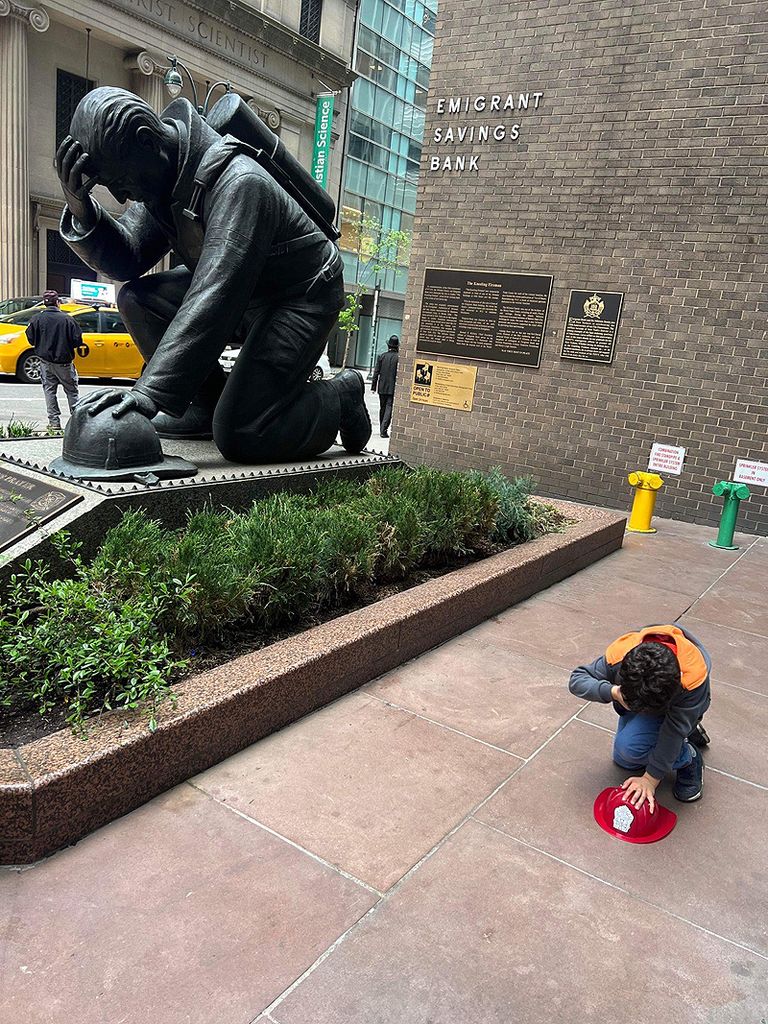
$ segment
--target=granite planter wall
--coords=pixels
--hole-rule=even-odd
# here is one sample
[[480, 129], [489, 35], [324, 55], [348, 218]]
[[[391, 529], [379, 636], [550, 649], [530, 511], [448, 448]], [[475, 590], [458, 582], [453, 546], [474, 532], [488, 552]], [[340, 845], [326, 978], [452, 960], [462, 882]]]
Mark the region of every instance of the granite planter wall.
[[558, 502], [576, 522], [561, 534], [553, 534], [473, 564], [189, 678], [177, 687], [178, 702], [161, 713], [156, 733], [148, 732], [145, 717], [111, 714], [92, 727], [86, 742], [64, 730], [13, 750], [0, 750], [0, 864], [26, 864], [57, 851], [173, 786], [398, 665], [439, 644], [609, 554], [621, 546], [626, 517], [613, 512]]

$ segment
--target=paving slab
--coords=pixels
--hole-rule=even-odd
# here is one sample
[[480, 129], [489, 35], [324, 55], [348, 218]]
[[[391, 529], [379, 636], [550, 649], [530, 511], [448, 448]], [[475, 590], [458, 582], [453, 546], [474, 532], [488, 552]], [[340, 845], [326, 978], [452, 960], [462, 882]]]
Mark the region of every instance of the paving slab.
[[663, 622], [672, 622], [685, 612], [691, 603], [693, 591], [688, 588], [676, 590], [670, 586], [658, 587], [634, 580], [630, 580], [602, 568], [595, 572], [581, 572], [570, 580], [550, 587], [539, 595], [538, 600], [573, 609], [583, 614], [609, 618], [615, 621], [615, 612], [620, 612], [623, 623], [641, 625]]
[[[642, 542], [650, 542], [660, 539], [688, 538], [704, 544], [716, 538], [718, 531], [717, 527], [707, 526], [676, 519], [654, 516], [653, 523], [657, 530], [656, 534], [650, 535], [638, 534], [627, 532], [627, 540]], [[752, 535], [737, 531], [735, 543], [743, 545], [750, 543], [756, 538]]]
[[196, 777], [193, 784], [381, 891], [388, 889], [523, 762], [519, 759], [402, 711], [390, 708], [375, 698], [356, 693], [298, 722]]
[[[256, 1019], [286, 1024], [759, 1024], [768, 1020], [768, 788], [765, 758], [768, 638], [760, 611], [768, 568], [768, 543], [745, 538], [740, 553], [716, 552], [705, 544], [716, 531], [658, 520], [654, 538], [628, 535], [622, 552], [479, 627], [234, 757], [69, 849], [23, 872], [0, 871], [0, 1022], [31, 1024], [251, 1024]], [[612, 735], [587, 721], [568, 721], [581, 705], [567, 693], [568, 670], [594, 657], [628, 627], [679, 615], [714, 655], [714, 702], [706, 720], [713, 739], [708, 770], [703, 802], [677, 805], [666, 782], [659, 797], [680, 816], [673, 834], [654, 846], [632, 846], [606, 836], [592, 820], [592, 803], [599, 790], [628, 776], [610, 762]], [[584, 705], [581, 714], [596, 724], [614, 725], [611, 709]], [[6, 759], [0, 769], [16, 781], [19, 769]]]
[[529, 757], [546, 738], [574, 714], [573, 700], [566, 688], [567, 672], [561, 668], [508, 649], [487, 639], [482, 640], [466, 635], [384, 675], [363, 689], [382, 699], [523, 757]]
[[[710, 767], [768, 787], [768, 761], [765, 746], [768, 735], [768, 696], [745, 691], [716, 679], [712, 685], [712, 703], [706, 715], [705, 726], [712, 740], [711, 744], [704, 752], [705, 764]], [[616, 732], [617, 716], [611, 704], [587, 703], [579, 718]]]
[[642, 553], [646, 557], [663, 559], [680, 564], [685, 560], [717, 568], [726, 568], [737, 560], [755, 541], [755, 537], [744, 534], [735, 534], [735, 543], [739, 545], [739, 550], [718, 549], [711, 547], [709, 542], [717, 537], [717, 530], [683, 523], [683, 527], [670, 532], [668, 528], [654, 535], [646, 535], [625, 533], [624, 548], [630, 558]]
[[768, 637], [768, 568], [763, 557], [757, 551], [752, 560], [749, 553], [732, 567], [726, 575], [696, 601], [690, 609], [692, 615], [698, 618]]
[[[657, 589], [668, 590], [686, 597], [690, 603], [716, 582], [732, 566], [733, 558], [725, 561], [713, 549], [706, 547], [706, 554], [697, 546], [689, 551], [677, 550], [675, 555], [658, 555], [653, 548], [627, 547], [626, 542], [621, 551], [609, 556], [580, 574], [607, 582], [615, 592], [619, 589], [630, 590], [633, 584], [642, 584]], [[690, 542], [681, 539], [676, 544], [690, 546]]]
[[450, 838], [379, 910], [356, 929], [310, 976], [270, 1013], [276, 1024], [454, 1024], [660, 1024], [758, 1024], [764, 1015], [768, 964], [753, 954], [723, 942], [473, 821]]
[[612, 734], [576, 720], [570, 724], [478, 812], [479, 819], [622, 888], [644, 900], [764, 955], [768, 955], [768, 892], [765, 851], [768, 846], [768, 791], [709, 772], [702, 801], [688, 805], [675, 802], [668, 782], [659, 789], [659, 800], [678, 814], [677, 826], [665, 840], [645, 847], [626, 843], [602, 833], [592, 818], [594, 797], [606, 786], [620, 784], [630, 773], [615, 766], [611, 760]]
[[591, 661], [604, 652], [609, 644], [637, 623], [623, 612], [623, 603], [607, 592], [603, 614], [593, 614], [549, 600], [550, 591], [545, 591], [543, 595], [529, 600], [487, 620], [464, 635], [483, 642], [489, 641], [505, 648], [569, 670], [578, 665]]
[[713, 666], [713, 679], [721, 679], [738, 686], [768, 695], [768, 637], [700, 619], [694, 613], [681, 617], [680, 624], [702, 641], [712, 656]]
[[376, 899], [371, 892], [269, 834], [185, 784], [37, 866], [20, 872], [0, 871], [0, 948], [0, 1021], [27, 1024], [248, 1024], [343, 932], [364, 914]]

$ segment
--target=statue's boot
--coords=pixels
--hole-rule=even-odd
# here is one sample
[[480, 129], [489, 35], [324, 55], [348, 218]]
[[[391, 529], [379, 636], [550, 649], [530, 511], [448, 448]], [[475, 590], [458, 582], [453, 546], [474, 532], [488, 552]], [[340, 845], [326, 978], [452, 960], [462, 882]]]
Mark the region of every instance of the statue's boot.
[[152, 422], [160, 438], [172, 439], [205, 440], [212, 439], [213, 435], [212, 428], [213, 410], [192, 402], [182, 417], [176, 417], [160, 412], [153, 418]]
[[341, 405], [340, 416], [340, 433], [342, 445], [348, 452], [358, 454], [364, 449], [372, 434], [371, 422], [365, 402], [365, 385], [360, 373], [351, 369], [345, 369], [334, 377], [329, 383], [338, 391]]

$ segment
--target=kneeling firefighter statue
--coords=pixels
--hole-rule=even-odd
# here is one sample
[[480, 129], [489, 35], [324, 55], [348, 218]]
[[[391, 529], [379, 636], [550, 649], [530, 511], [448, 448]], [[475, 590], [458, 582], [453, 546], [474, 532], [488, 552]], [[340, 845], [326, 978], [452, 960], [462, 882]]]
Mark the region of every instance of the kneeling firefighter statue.
[[[243, 464], [314, 457], [331, 447], [338, 433], [346, 450], [360, 453], [372, 433], [360, 374], [348, 369], [329, 381], [307, 383], [343, 304], [342, 262], [337, 246], [333, 202], [237, 95], [224, 96], [205, 120], [185, 98], [173, 101], [160, 117], [137, 96], [117, 88], [97, 88], [85, 96], [74, 113], [70, 133], [57, 151], [56, 164], [67, 202], [61, 225], [61, 236], [92, 269], [125, 283], [118, 295], [119, 309], [147, 364], [144, 374], [131, 390], [107, 389], [72, 419], [72, 434], [84, 416], [105, 418], [105, 431], [119, 434], [110, 439], [113, 468], [104, 468], [104, 476], [120, 475], [120, 430], [135, 421], [134, 412], [151, 420], [161, 438], [213, 438], [225, 459]], [[89, 194], [96, 182], [106, 186], [119, 202], [133, 201], [122, 217], [112, 217]], [[62, 470], [77, 475], [77, 437], [66, 438]], [[232, 343], [243, 347], [228, 378], [217, 358]], [[173, 270], [147, 274], [171, 250], [182, 263]]]

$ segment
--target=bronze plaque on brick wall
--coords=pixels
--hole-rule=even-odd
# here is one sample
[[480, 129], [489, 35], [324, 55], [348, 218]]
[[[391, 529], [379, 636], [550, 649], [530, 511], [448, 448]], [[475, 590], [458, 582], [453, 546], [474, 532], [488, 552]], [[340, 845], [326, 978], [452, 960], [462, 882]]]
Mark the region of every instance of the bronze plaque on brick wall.
[[60, 488], [13, 471], [0, 464], [0, 551], [8, 547], [66, 509], [82, 500], [82, 496], [74, 495]]
[[571, 291], [561, 351], [561, 358], [608, 364], [612, 362], [624, 294], [589, 291]]
[[551, 275], [543, 275], [427, 268], [425, 272], [417, 344], [418, 352], [453, 355], [538, 368], [540, 364], [547, 315], [553, 280]]

